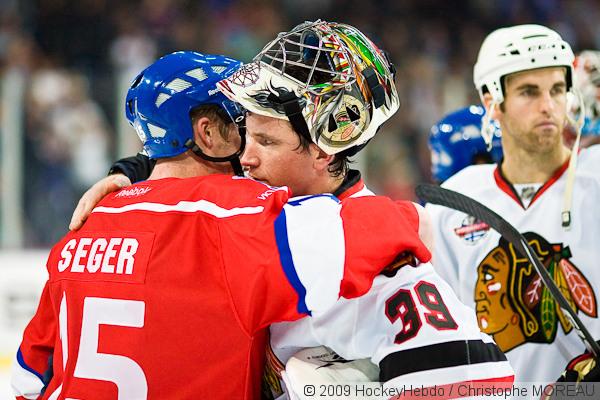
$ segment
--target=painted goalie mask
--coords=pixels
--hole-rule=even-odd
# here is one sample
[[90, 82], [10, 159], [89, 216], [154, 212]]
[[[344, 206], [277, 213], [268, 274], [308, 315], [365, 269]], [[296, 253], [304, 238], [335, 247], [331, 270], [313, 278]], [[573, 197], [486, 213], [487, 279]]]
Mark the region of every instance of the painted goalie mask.
[[328, 154], [336, 154], [346, 150], [346, 155], [353, 155], [376, 134], [379, 127], [396, 112], [399, 106], [399, 100], [394, 83], [394, 68], [384, 53], [356, 28], [343, 24], [318, 21], [302, 23], [289, 32], [281, 33], [256, 56], [253, 63], [247, 64], [227, 79], [217, 85], [231, 100], [236, 101], [251, 112], [265, 116], [289, 120], [295, 131], [317, 145]]

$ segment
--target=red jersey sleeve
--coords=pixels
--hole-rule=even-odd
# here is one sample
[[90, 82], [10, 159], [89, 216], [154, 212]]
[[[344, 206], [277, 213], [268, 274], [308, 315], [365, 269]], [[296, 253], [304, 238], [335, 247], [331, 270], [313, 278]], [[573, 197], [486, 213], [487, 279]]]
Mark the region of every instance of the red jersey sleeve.
[[366, 196], [346, 199], [342, 201], [342, 209], [341, 216], [343, 220], [346, 244], [346, 256], [343, 282], [341, 283], [340, 296], [347, 298], [357, 297], [367, 292], [371, 286], [373, 280], [381, 271], [384, 267], [393, 262], [396, 257], [405, 252], [413, 254], [421, 262], [428, 262], [431, 258], [431, 253], [419, 237], [419, 219], [417, 211], [412, 202], [406, 201], [395, 202], [388, 198], [379, 196]]
[[56, 317], [53, 310], [48, 283], [46, 283], [36, 313], [25, 329], [22, 341], [16, 356], [11, 379], [11, 383], [16, 393], [17, 398], [25, 398], [30, 399], [41, 394], [52, 375], [52, 367], [51, 363], [56, 339], [57, 324]]
[[347, 199], [342, 203], [332, 195], [317, 195], [292, 199], [284, 204], [271, 203], [260, 216], [244, 216], [221, 224], [221, 236], [225, 271], [230, 287], [232, 298], [244, 326], [251, 332], [275, 322], [298, 319], [303, 316], [323, 313], [337, 301], [339, 296], [356, 297], [368, 291], [375, 276], [403, 252], [411, 252], [422, 261], [428, 261], [431, 255], [418, 236], [418, 216], [413, 204], [405, 202], [396, 203], [387, 198], [373, 196]]

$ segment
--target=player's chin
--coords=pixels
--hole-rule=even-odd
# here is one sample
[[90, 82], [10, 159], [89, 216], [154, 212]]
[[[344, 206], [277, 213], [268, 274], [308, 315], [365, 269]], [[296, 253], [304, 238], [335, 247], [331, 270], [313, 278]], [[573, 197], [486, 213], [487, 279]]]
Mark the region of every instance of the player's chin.
[[542, 151], [549, 147], [552, 148], [557, 145], [557, 142], [562, 141], [562, 132], [556, 127], [546, 127], [548, 128], [539, 129], [539, 128], [535, 130], [535, 141], [534, 145], [538, 148], [537, 149]]
[[543, 124], [541, 125], [535, 126], [534, 129], [535, 133], [539, 136], [554, 136], [562, 132], [563, 131], [559, 131], [558, 126], [553, 124]]

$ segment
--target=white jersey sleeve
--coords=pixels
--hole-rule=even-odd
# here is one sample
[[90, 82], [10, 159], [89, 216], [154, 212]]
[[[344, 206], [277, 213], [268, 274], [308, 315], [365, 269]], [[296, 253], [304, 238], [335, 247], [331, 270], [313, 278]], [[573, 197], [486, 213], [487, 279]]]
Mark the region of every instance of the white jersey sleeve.
[[[438, 274], [449, 283], [461, 301], [468, 305], [472, 306], [473, 292], [469, 291], [470, 286], [464, 286], [464, 281], [473, 278], [461, 267], [465, 262], [464, 254], [456, 250], [458, 243], [463, 243], [469, 248], [475, 246], [481, 239], [487, 235], [490, 228], [484, 223], [464, 213], [438, 205], [427, 204], [426, 208], [432, 220], [433, 232], [435, 246], [433, 252], [432, 262]], [[464, 193], [465, 189], [469, 184], [469, 191], [485, 190], [485, 186], [478, 183], [483, 179], [492, 181], [495, 165], [483, 164], [465, 168], [457, 174], [445, 181], [442, 187], [459, 192]]]

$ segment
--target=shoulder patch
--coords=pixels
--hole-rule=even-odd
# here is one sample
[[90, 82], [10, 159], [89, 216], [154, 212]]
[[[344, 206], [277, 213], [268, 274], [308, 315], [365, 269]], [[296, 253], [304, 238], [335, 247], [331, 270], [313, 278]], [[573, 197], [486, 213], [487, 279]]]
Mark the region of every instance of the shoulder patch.
[[489, 225], [484, 222], [479, 220], [472, 216], [468, 215], [463, 220], [460, 226], [454, 228], [454, 232], [458, 237], [462, 239], [468, 244], [474, 244], [478, 241], [485, 237], [490, 229]]

